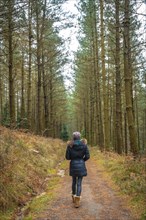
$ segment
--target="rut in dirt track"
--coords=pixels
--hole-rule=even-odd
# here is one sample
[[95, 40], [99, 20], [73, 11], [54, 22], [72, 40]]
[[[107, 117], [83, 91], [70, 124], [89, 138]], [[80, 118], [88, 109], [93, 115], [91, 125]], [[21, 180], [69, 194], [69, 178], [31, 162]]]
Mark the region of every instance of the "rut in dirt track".
[[107, 181], [103, 178], [102, 171], [96, 166], [92, 160], [88, 160], [90, 161], [86, 163], [88, 172], [88, 176], [83, 179], [82, 192], [81, 206], [75, 209], [71, 199], [71, 177], [67, 176], [63, 178], [61, 187], [60, 187], [58, 195], [56, 199], [51, 206], [45, 208], [47, 209], [35, 220], [136, 220], [125, 206], [124, 204], [124, 200], [118, 196], [116, 192], [109, 186]]

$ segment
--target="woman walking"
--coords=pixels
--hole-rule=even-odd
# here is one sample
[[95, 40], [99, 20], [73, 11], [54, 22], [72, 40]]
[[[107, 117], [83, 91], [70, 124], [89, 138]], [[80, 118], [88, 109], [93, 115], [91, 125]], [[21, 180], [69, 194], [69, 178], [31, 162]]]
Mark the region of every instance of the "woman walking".
[[84, 141], [80, 140], [81, 136], [80, 132], [74, 132], [73, 135], [73, 139], [68, 145], [66, 151], [66, 159], [69, 160], [70, 160], [70, 166], [69, 173], [71, 177], [72, 175], [72, 198], [76, 208], [78, 208], [80, 205], [80, 199], [82, 188], [82, 182], [83, 176], [87, 176], [87, 170], [85, 165], [85, 161], [87, 161], [90, 157], [89, 151], [87, 146]]

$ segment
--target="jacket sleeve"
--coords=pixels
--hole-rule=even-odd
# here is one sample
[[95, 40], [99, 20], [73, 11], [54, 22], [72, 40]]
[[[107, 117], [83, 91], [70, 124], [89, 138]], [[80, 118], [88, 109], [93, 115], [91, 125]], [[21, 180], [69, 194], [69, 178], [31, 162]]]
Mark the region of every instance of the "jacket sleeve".
[[65, 156], [67, 160], [71, 160], [70, 149], [69, 145], [68, 147], [67, 145], [66, 154]]
[[84, 161], [87, 161], [90, 157], [89, 149], [88, 148], [86, 144], [85, 154], [84, 157]]

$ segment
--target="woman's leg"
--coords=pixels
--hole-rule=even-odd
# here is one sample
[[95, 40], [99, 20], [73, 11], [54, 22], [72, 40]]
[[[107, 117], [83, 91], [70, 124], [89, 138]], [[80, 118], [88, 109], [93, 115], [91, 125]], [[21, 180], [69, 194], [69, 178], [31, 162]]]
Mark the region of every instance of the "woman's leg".
[[76, 177], [72, 176], [72, 194], [75, 195], [76, 193]]
[[77, 196], [80, 196], [81, 195], [82, 187], [82, 181], [83, 177], [81, 176], [79, 176], [77, 182]]

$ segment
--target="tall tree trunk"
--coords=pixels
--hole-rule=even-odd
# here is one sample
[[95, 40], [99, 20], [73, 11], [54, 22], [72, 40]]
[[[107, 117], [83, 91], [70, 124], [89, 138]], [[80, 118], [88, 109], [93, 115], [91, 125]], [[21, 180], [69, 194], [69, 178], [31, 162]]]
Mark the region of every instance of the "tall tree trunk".
[[86, 116], [87, 120], [86, 125], [87, 126], [86, 129], [86, 136], [87, 140], [89, 140], [90, 132], [89, 128], [90, 120], [89, 114], [90, 116], [89, 107], [89, 92], [87, 93], [86, 102]]
[[48, 136], [49, 136], [49, 115], [48, 102], [47, 87], [47, 82], [45, 74], [44, 65], [44, 55], [42, 58], [42, 66], [43, 70], [42, 68], [43, 82], [43, 86], [44, 100], [44, 112], [45, 126], [45, 135]]
[[15, 124], [15, 101], [14, 84], [13, 67], [13, 33], [12, 35], [13, 27], [13, 21], [12, 17], [13, 9], [13, 0], [9, 0], [8, 7], [8, 14], [9, 12], [8, 21], [8, 47], [9, 55], [8, 53], [9, 59], [8, 58], [9, 75], [9, 103], [10, 119], [10, 125], [12, 128]]
[[107, 151], [108, 150], [109, 150], [110, 145], [110, 141], [109, 124], [109, 110], [107, 92], [106, 77], [105, 60], [105, 52], [104, 33], [104, 21], [103, 17], [104, 5], [104, 1], [102, 0], [100, 0], [100, 24], [101, 30], [100, 28], [101, 34], [101, 54], [102, 68], [102, 72], [103, 88], [103, 112], [104, 132], [104, 145]]
[[119, 29], [120, 25], [119, 20], [119, 0], [117, 0], [115, 1], [116, 15], [116, 51], [115, 58], [116, 76], [116, 151], [120, 154], [122, 154], [122, 145], [123, 147], [122, 138], [122, 123], [121, 118], [122, 120], [121, 113], [121, 82], [120, 65], [120, 42]]
[[131, 151], [135, 157], [138, 153], [137, 136], [134, 123], [134, 119], [132, 102], [131, 89], [131, 84], [132, 80], [131, 75], [131, 68], [130, 49], [130, 25], [129, 6], [129, 0], [125, 0], [125, 7], [124, 26], [124, 65], [124, 69], [125, 87], [125, 92], [126, 106], [126, 110], [128, 122], [129, 134], [131, 150]]
[[[2, 107], [3, 109], [2, 103], [3, 97], [3, 93], [2, 88], [3, 90], [2, 85], [2, 74], [1, 61], [0, 62], [0, 125], [2, 122]], [[0, 42], [0, 58], [2, 56], [1, 45], [1, 39]]]
[[50, 123], [50, 127], [49, 125], [50, 131], [50, 135], [52, 138], [53, 134], [53, 85], [52, 80], [53, 74], [52, 76], [52, 71], [50, 68], [51, 77], [50, 75], [49, 86], [50, 92], [49, 90], [50, 94], [49, 98], [50, 110], [50, 121], [49, 119]]
[[[20, 115], [21, 111], [20, 107], [21, 103], [20, 102], [19, 91], [18, 84], [16, 87], [16, 118], [18, 122], [20, 119]], [[18, 124], [18, 126], [19, 126], [19, 125]]]
[[[116, 102], [115, 98], [116, 100], [115, 94], [112, 95], [112, 100], [111, 100], [113, 111], [112, 126], [112, 145], [114, 150], [116, 151], [116, 111], [115, 110]], [[113, 88], [114, 91], [114, 86]], [[113, 84], [114, 85], [114, 81]]]
[[90, 99], [90, 143], [92, 147], [93, 145], [94, 139], [93, 135], [94, 131], [94, 103], [95, 99], [94, 95], [96, 75], [96, 64], [95, 59], [96, 61], [95, 54], [95, 38], [94, 21], [94, 17], [96, 12], [95, 11], [94, 4], [94, 0], [90, 2], [89, 3], [90, 20], [91, 26], [91, 40], [90, 38], [91, 43], [90, 50], [91, 56], [93, 60], [90, 65], [91, 65], [91, 69], [90, 81]]
[[100, 148], [101, 151], [103, 151], [104, 142], [103, 131], [102, 117], [101, 104], [101, 98], [100, 85], [100, 81], [99, 64], [99, 51], [98, 40], [97, 23], [97, 9], [96, 5], [95, 0], [94, 1], [93, 7], [94, 13], [94, 28], [93, 26], [94, 32], [94, 58], [95, 72], [94, 76], [95, 74], [95, 94], [96, 112], [96, 118], [97, 134], [97, 140], [96, 144], [98, 144]]
[[[22, 71], [21, 80], [21, 120], [24, 120], [25, 114], [25, 108], [24, 93], [24, 53], [22, 50], [22, 68], [21, 73]], [[22, 125], [23, 127], [23, 123], [22, 121]]]
[[146, 147], [146, 109], [144, 109], [143, 114], [143, 119], [142, 132], [142, 150], [144, 151]]
[[[94, 121], [93, 116], [94, 116], [93, 107], [94, 102], [93, 99], [93, 91], [92, 84], [91, 82], [90, 84], [90, 139], [89, 140], [92, 147], [93, 145], [93, 131], [94, 133], [93, 128], [93, 119]], [[91, 81], [92, 82], [92, 78]]]
[[2, 96], [3, 98], [2, 89], [2, 83], [1, 70], [1, 65], [0, 67], [0, 125], [2, 122], [2, 106], [3, 108], [2, 103]]
[[135, 84], [135, 115], [136, 121], [135, 119], [136, 123], [137, 131], [138, 145], [138, 149], [140, 152], [140, 137], [139, 122], [139, 113], [138, 104], [138, 100], [137, 95], [138, 95], [137, 91], [137, 87]]
[[40, 31], [40, 20], [39, 16], [40, 17], [39, 9], [39, 5], [36, 1], [36, 22], [37, 26], [36, 26], [37, 42], [37, 101], [36, 118], [36, 133], [39, 134], [40, 134], [41, 130], [41, 48]]
[[125, 153], [127, 156], [128, 152], [128, 145], [127, 132], [127, 118], [126, 113], [125, 111], [124, 118], [124, 126], [125, 130], [124, 128], [125, 133], [124, 131], [125, 145]]
[[44, 116], [45, 120], [45, 135], [48, 136], [49, 136], [48, 128], [49, 124], [49, 116], [48, 111], [49, 113], [48, 104], [47, 88], [47, 86], [45, 74], [45, 69], [44, 54], [44, 44], [43, 40], [44, 36], [45, 23], [46, 11], [46, 0], [44, 0], [43, 13], [42, 21], [41, 34], [40, 41], [41, 39], [42, 53], [42, 74], [43, 84], [44, 100], [44, 104], [45, 118]]
[[28, 127], [30, 130], [31, 126], [31, 96], [32, 98], [31, 93], [31, 86], [32, 70], [32, 11], [31, 0], [29, 0], [28, 12], [29, 26], [29, 34], [28, 39], [29, 37], [28, 41], [29, 39], [29, 51], [28, 66], [28, 79], [27, 94], [27, 111]]
[[[44, 32], [45, 24], [46, 8], [46, 0], [44, 0], [43, 9], [43, 13], [42, 20], [40, 20], [39, 15], [40, 17], [39, 8], [39, 4], [37, 4], [36, 14], [37, 22], [37, 56], [38, 74], [38, 78], [37, 95], [37, 121], [38, 119], [37, 128], [37, 133], [40, 133], [42, 129], [41, 116], [42, 112], [41, 103], [41, 90], [42, 86], [41, 85], [42, 71], [44, 67], [42, 67], [41, 59], [41, 55], [43, 55], [43, 44]], [[41, 30], [40, 28], [41, 26]], [[42, 52], [41, 50], [42, 48]]]
[[[0, 65], [0, 125], [2, 122], [2, 112], [3, 110], [2, 111], [3, 107], [3, 92], [2, 79], [2, 75], [1, 62]], [[0, 57], [1, 55], [1, 44], [0, 46]], [[0, 41], [0, 43], [1, 43], [1, 42]]]

